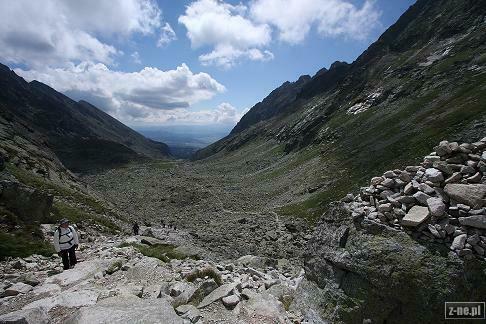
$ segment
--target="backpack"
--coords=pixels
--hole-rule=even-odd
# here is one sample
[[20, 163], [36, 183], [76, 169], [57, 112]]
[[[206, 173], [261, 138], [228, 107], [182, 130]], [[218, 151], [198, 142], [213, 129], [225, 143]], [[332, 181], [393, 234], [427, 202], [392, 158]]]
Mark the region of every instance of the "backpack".
[[[63, 234], [61, 234], [61, 227], [60, 225], [57, 229], [59, 237], [58, 235], [59, 242], [61, 238], [61, 236], [62, 236], [71, 234], [72, 232], [73, 231], [71, 226], [68, 227], [69, 231], [69, 233]], [[64, 243], [69, 243], [72, 239], [69, 241]]]

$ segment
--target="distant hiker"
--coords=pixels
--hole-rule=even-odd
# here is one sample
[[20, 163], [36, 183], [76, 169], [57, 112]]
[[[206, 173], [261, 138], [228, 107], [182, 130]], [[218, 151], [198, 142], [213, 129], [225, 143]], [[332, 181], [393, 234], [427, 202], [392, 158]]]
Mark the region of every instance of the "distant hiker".
[[59, 224], [59, 226], [54, 233], [54, 247], [58, 255], [62, 257], [64, 271], [74, 267], [77, 262], [75, 251], [78, 247], [79, 243], [77, 231], [73, 227], [69, 225], [69, 221], [66, 219], [62, 219]]
[[134, 235], [139, 235], [139, 230], [140, 228], [137, 222], [136, 221], [133, 225], [132, 230], [133, 228]]

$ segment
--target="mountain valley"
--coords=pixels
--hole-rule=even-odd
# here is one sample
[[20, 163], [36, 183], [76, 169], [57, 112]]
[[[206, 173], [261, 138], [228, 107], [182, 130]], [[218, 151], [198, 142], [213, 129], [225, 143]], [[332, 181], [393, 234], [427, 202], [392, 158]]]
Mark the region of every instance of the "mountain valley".
[[[195, 152], [190, 159], [179, 159], [186, 151], [171, 155], [170, 144], [149, 139], [85, 101], [75, 101], [37, 81], [27, 82], [5, 66], [0, 64], [0, 318], [0, 323], [121, 323], [125, 320], [149, 323], [444, 323], [444, 301], [480, 301], [486, 294], [486, 4], [481, 1], [455, 0], [419, 0], [353, 63], [339, 62], [294, 82], [286, 82], [249, 110], [227, 136]], [[60, 218], [69, 218], [81, 233], [80, 264], [65, 272], [51, 247], [52, 234]], [[141, 225], [140, 235], [131, 235], [134, 221]]]

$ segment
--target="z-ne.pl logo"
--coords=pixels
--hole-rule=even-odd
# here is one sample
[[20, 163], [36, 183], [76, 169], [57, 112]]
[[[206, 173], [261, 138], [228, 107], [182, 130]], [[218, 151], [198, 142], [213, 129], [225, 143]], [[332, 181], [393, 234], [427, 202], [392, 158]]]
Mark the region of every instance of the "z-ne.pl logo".
[[485, 308], [485, 302], [445, 302], [445, 319], [486, 319]]

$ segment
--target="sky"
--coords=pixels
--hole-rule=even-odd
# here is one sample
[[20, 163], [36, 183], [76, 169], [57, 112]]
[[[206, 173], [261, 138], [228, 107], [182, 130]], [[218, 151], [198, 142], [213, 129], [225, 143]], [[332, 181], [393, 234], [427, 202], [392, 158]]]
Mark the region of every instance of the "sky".
[[234, 125], [246, 111], [285, 81], [294, 81], [304, 74], [314, 75], [321, 68], [328, 67], [335, 61], [352, 62], [415, 1], [409, 0], [253, 0], [248, 1], [218, 0], [42, 0], [0, 0], [0, 62], [7, 65], [28, 81], [36, 79], [77, 100], [86, 100], [123, 122], [134, 127], [165, 125]]

